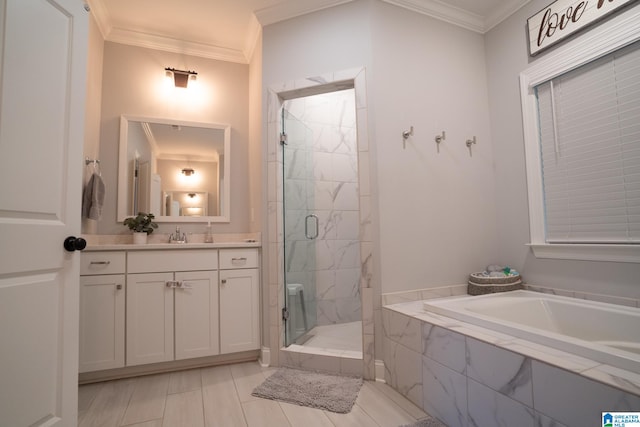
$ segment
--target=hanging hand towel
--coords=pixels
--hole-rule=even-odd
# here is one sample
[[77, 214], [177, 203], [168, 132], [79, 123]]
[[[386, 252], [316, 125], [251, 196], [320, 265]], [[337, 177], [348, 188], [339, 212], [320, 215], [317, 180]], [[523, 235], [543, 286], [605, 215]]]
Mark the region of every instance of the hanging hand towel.
[[98, 220], [101, 218], [105, 194], [105, 186], [103, 181], [99, 174], [93, 173], [83, 190], [82, 209], [82, 216], [89, 219]]

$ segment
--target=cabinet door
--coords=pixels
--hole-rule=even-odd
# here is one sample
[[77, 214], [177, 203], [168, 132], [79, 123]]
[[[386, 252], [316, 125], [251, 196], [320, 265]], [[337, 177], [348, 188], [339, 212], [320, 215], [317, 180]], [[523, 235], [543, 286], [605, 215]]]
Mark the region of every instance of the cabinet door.
[[249, 350], [258, 349], [260, 344], [259, 333], [259, 300], [258, 269], [244, 269], [242, 270], [226, 270], [220, 271], [220, 331], [221, 353], [230, 353]]
[[179, 272], [174, 274], [178, 285], [175, 289], [175, 360], [215, 355], [219, 354], [218, 288], [218, 271], [199, 271], [197, 272]]
[[97, 276], [81, 276], [80, 281], [80, 317], [79, 358], [79, 373], [123, 367], [125, 362], [124, 354], [125, 334], [125, 275], [99, 275]]
[[173, 273], [127, 274], [127, 315], [126, 330], [127, 336], [126, 365], [129, 366], [173, 360], [173, 332], [173, 288], [166, 285], [173, 280]]

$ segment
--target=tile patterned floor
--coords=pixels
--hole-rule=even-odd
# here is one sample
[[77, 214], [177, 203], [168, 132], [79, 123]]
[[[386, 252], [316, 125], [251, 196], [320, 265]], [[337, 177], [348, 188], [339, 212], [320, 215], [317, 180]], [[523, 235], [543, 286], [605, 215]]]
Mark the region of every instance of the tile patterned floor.
[[262, 399], [251, 396], [252, 390], [266, 379], [277, 368], [263, 368], [256, 362], [244, 363], [189, 370], [79, 386], [79, 426], [127, 427], [290, 427], [397, 427], [427, 416], [424, 412], [385, 384], [366, 381], [350, 414], [337, 414], [325, 411]]

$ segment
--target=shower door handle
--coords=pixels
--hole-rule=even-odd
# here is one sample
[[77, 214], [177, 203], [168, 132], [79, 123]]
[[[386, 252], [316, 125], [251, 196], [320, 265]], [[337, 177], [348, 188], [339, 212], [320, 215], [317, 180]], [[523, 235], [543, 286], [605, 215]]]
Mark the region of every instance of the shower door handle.
[[[305, 217], [305, 236], [306, 238], [311, 240], [317, 238], [319, 233], [319, 222], [318, 217], [314, 214], [310, 214]], [[314, 220], [315, 224], [315, 231], [313, 235], [309, 234], [309, 219], [310, 219]]]

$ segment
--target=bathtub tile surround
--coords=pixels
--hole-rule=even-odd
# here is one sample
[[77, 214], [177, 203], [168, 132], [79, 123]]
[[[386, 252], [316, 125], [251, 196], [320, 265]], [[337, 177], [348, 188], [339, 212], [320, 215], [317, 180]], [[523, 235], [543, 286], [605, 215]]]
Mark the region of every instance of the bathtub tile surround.
[[[466, 343], [467, 377], [477, 381], [504, 395], [531, 407], [533, 406], [533, 400], [531, 384], [531, 359], [518, 354], [504, 351], [492, 345], [470, 338]], [[425, 328], [429, 327], [425, 324]]]
[[418, 301], [429, 299], [447, 297], [467, 294], [467, 284], [462, 285], [457, 285], [423, 289], [407, 291], [403, 291], [390, 293], [386, 293], [382, 295], [382, 304], [383, 306], [405, 302]]
[[419, 353], [408, 349], [404, 346], [387, 338], [384, 338], [383, 345], [384, 352], [383, 359], [385, 362], [385, 381], [392, 387], [417, 405], [422, 407], [423, 392], [421, 379], [416, 376], [415, 372], [420, 371], [422, 361]]
[[475, 381], [468, 379], [468, 425], [473, 426], [505, 426], [534, 427], [536, 424], [536, 414], [528, 407], [517, 403], [513, 400]]
[[449, 368], [458, 372], [464, 374], [466, 370], [467, 361], [465, 353], [465, 340], [463, 335], [454, 332], [441, 327], [420, 322], [421, 324], [422, 336], [421, 351], [422, 355], [427, 356], [434, 360], [437, 360]]
[[421, 352], [421, 322], [417, 319], [412, 318], [392, 311], [387, 310], [382, 312], [382, 323], [384, 335], [390, 339], [401, 344], [411, 350], [417, 352]]
[[429, 358], [424, 357], [422, 360], [422, 376], [418, 375], [417, 378], [422, 378], [423, 394], [422, 408], [428, 413], [442, 421], [450, 427], [456, 427], [467, 426], [467, 390], [466, 377], [462, 374], [455, 371]]
[[541, 412], [569, 426], [581, 426], [594, 425], [594, 419], [599, 419], [600, 413], [606, 411], [637, 411], [640, 406], [640, 396], [635, 396], [566, 371], [534, 360], [532, 366], [534, 375], [533, 390], [536, 407]]
[[[383, 307], [384, 341], [385, 381], [406, 397], [413, 401], [417, 390], [422, 389], [422, 408], [451, 427], [466, 426], [543, 426], [564, 427], [598, 425], [602, 411], [637, 410], [640, 406], [640, 375], [609, 366], [564, 352], [432, 313], [423, 312], [420, 300]], [[415, 328], [415, 322], [419, 322], [422, 333], [420, 351], [415, 350], [412, 332]], [[409, 373], [414, 367], [416, 357], [421, 359], [420, 370]], [[422, 384], [411, 383], [406, 377], [421, 378]], [[407, 331], [408, 336], [403, 336], [402, 330]]]

